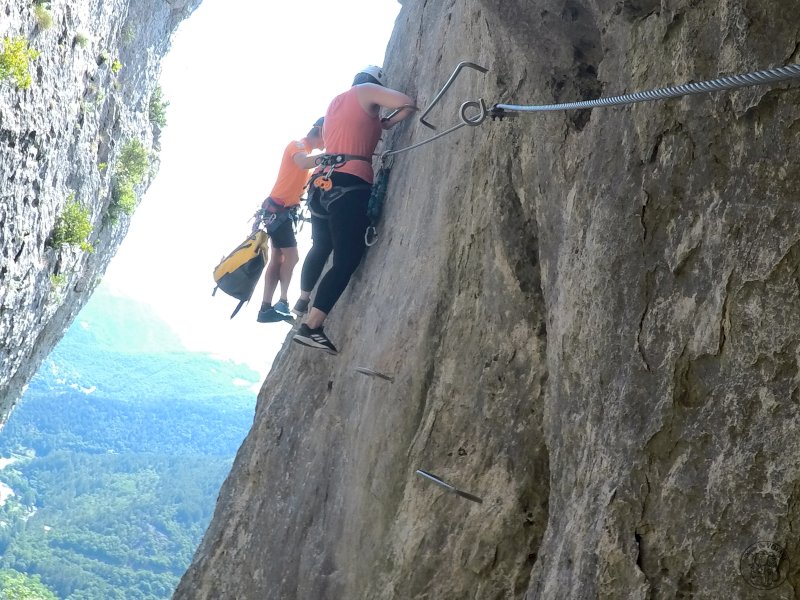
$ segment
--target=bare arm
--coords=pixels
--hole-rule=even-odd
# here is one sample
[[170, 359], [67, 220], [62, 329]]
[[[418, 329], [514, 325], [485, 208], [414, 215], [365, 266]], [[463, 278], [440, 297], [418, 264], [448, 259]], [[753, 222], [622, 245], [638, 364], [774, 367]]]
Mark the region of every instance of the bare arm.
[[380, 108], [386, 108], [391, 110], [398, 109], [402, 109], [390, 119], [381, 122], [384, 129], [389, 129], [412, 114], [416, 109], [415, 101], [408, 96], [398, 91], [387, 88], [374, 84], [367, 83], [357, 86], [357, 90], [359, 101], [364, 109], [371, 114], [376, 115], [379, 113]]
[[303, 152], [299, 152], [293, 155], [292, 159], [295, 164], [302, 169], [313, 169], [316, 165], [315, 160], [318, 155], [309, 155]]

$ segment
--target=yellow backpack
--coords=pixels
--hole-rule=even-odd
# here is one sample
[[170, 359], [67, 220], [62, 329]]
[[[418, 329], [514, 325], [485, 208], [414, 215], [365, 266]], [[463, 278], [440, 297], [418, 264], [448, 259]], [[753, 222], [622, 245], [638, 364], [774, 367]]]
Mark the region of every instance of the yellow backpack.
[[211, 295], [215, 295], [218, 289], [240, 301], [231, 315], [232, 319], [244, 304], [249, 301], [268, 259], [268, 234], [261, 229], [254, 232], [215, 267], [213, 274], [216, 285]]

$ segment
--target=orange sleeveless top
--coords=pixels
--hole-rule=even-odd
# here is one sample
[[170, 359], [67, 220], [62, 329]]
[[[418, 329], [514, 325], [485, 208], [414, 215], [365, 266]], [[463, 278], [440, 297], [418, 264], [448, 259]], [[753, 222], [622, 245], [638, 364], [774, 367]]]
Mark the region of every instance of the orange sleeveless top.
[[363, 179], [369, 183], [373, 183], [373, 171], [371, 162], [371, 156], [376, 147], [382, 132], [379, 115], [374, 117], [365, 111], [358, 101], [356, 85], [349, 90], [333, 99], [326, 112], [323, 130], [326, 154], [349, 154], [367, 157], [370, 161], [350, 160], [344, 166], [337, 168], [335, 172], [352, 174]]

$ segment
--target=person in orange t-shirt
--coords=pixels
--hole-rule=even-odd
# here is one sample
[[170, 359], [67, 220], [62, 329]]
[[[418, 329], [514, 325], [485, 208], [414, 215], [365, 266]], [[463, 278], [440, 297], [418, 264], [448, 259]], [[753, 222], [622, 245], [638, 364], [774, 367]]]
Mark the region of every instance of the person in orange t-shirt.
[[[294, 269], [299, 260], [297, 245], [290, 210], [299, 204], [310, 171], [315, 165], [311, 150], [324, 148], [322, 129], [324, 118], [319, 118], [303, 140], [290, 142], [284, 151], [277, 179], [269, 195], [262, 205], [262, 213], [267, 216], [265, 220], [272, 247], [271, 257], [266, 269], [263, 299], [257, 318], [257, 322], [275, 322], [292, 319], [288, 304], [288, 289]], [[272, 307], [272, 298], [280, 282], [280, 297], [278, 302]]]

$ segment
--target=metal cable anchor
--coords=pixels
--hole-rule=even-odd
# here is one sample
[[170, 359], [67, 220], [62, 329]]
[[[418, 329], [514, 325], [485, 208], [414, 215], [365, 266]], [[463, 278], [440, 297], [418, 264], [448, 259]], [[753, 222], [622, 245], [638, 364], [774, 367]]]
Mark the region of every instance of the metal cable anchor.
[[425, 120], [425, 118], [432, 109], [441, 99], [448, 89], [453, 83], [463, 68], [471, 68], [477, 70], [482, 73], [488, 72], [488, 69], [474, 63], [465, 61], [458, 64], [450, 77], [443, 87], [434, 98], [428, 107], [420, 117], [420, 123], [434, 130], [437, 128]]

